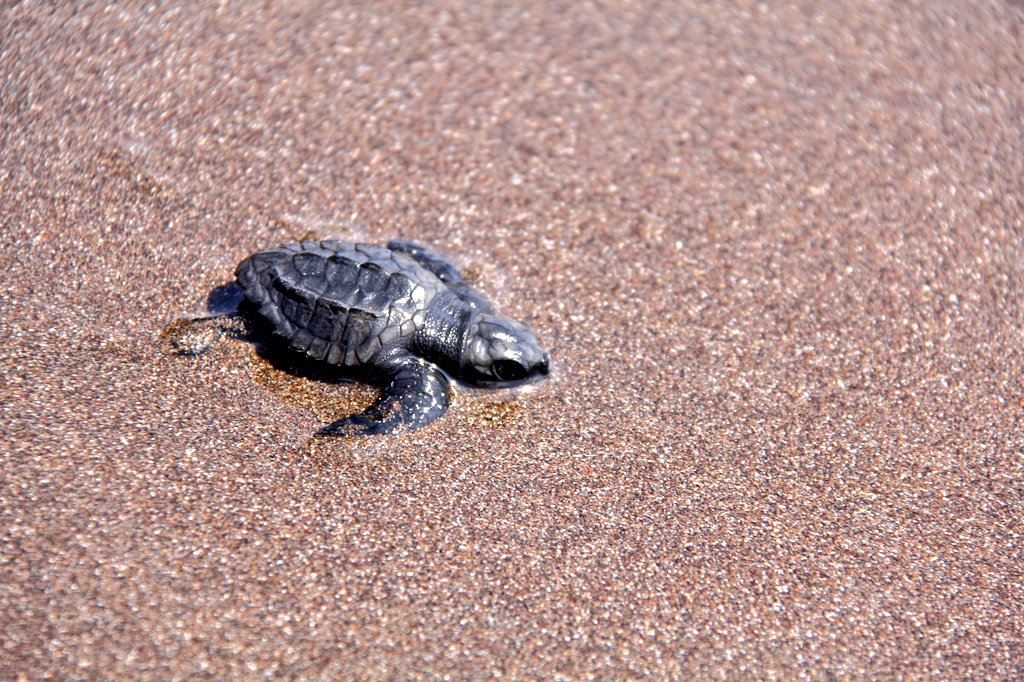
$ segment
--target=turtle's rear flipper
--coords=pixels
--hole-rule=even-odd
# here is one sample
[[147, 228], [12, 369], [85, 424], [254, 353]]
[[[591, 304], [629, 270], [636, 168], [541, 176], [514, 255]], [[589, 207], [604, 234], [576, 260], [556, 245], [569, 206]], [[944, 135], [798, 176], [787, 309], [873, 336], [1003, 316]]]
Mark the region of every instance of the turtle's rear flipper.
[[399, 364], [390, 384], [384, 389], [376, 401], [362, 412], [339, 420], [319, 430], [316, 435], [326, 436], [369, 435], [383, 434], [414, 430], [423, 427], [442, 415], [447, 410], [450, 400], [449, 381], [436, 366], [409, 355]]
[[245, 319], [235, 312], [211, 317], [181, 318], [171, 323], [161, 332], [160, 337], [170, 343], [176, 355], [189, 356], [197, 356], [205, 353], [225, 336], [233, 338], [247, 338], [251, 332]]

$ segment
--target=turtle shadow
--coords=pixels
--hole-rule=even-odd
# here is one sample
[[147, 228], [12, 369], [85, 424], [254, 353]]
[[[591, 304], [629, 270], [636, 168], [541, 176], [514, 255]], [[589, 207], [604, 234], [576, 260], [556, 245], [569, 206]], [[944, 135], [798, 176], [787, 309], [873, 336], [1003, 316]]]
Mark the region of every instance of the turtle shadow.
[[315, 361], [287, 347], [285, 343], [269, 336], [268, 333], [260, 332], [244, 340], [252, 345], [258, 357], [274, 369], [302, 379], [330, 384], [366, 384], [377, 386], [381, 384], [349, 368], [336, 368], [321, 361]]
[[206, 306], [208, 313], [214, 316], [230, 314], [238, 312], [241, 304], [244, 299], [244, 293], [242, 289], [236, 282], [233, 281], [216, 287], [211, 290], [207, 297]]

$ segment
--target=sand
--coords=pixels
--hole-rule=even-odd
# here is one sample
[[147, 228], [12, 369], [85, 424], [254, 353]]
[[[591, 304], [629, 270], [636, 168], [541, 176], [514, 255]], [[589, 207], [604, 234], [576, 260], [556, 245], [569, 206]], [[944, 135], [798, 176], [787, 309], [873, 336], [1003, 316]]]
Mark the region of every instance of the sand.
[[[185, 5], [4, 3], [0, 20], [0, 674], [2, 679], [440, 678], [1007, 678], [1024, 674], [1024, 418], [1024, 205], [1024, 6], [994, 1], [935, 3], [406, 3]], [[459, 391], [450, 413], [427, 429], [393, 438], [315, 439], [318, 427], [372, 399], [370, 390], [290, 375], [258, 358], [251, 344], [225, 340], [197, 359], [174, 356], [162, 332], [178, 318], [204, 313], [208, 296], [251, 250], [308, 235], [366, 239], [415, 238], [453, 255], [502, 311], [535, 327], [556, 364], [551, 380], [530, 393]]]

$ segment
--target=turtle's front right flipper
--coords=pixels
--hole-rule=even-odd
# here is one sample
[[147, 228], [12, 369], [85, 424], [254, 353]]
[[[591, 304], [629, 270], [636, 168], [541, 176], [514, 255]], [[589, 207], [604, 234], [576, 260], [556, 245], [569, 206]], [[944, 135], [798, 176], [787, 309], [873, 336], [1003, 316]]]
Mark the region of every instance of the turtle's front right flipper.
[[327, 436], [368, 435], [393, 433], [414, 430], [427, 425], [446, 411], [450, 401], [450, 391], [448, 379], [435, 365], [410, 355], [401, 357], [392, 362], [394, 373], [391, 381], [375, 402], [362, 412], [339, 420], [319, 430], [316, 435]]

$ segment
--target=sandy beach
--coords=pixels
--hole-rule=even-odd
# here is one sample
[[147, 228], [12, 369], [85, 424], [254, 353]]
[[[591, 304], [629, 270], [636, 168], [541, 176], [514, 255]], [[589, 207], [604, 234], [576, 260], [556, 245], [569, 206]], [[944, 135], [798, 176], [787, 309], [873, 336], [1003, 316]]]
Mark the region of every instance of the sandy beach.
[[[1024, 194], [1024, 4], [993, 1], [933, 3], [416, 3], [386, 2], [193, 5], [4, 3], [0, 28], [0, 679], [887, 679], [1008, 679], [1024, 675]], [[530, 391], [459, 390], [448, 414], [425, 429], [394, 437], [317, 439], [316, 429], [372, 401], [372, 389], [293, 375], [258, 356], [251, 344], [226, 338], [195, 359], [172, 354], [167, 331], [178, 319], [205, 314], [209, 297], [253, 250], [309, 236], [385, 242], [402, 235], [450, 254], [502, 312], [533, 326], [553, 357], [553, 376]]]

